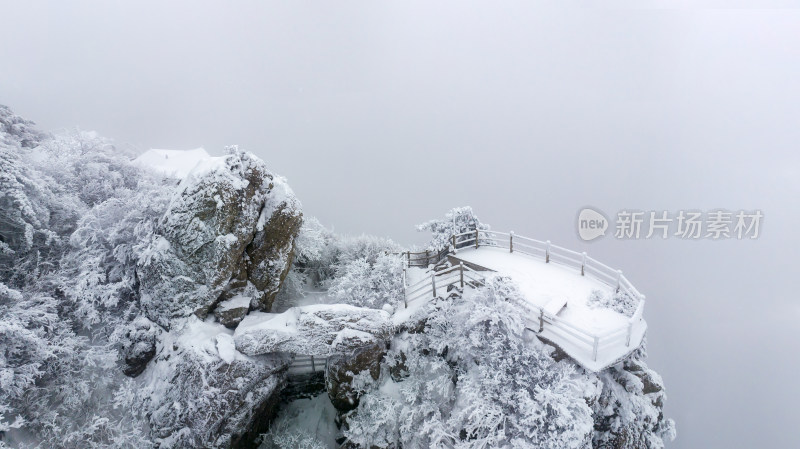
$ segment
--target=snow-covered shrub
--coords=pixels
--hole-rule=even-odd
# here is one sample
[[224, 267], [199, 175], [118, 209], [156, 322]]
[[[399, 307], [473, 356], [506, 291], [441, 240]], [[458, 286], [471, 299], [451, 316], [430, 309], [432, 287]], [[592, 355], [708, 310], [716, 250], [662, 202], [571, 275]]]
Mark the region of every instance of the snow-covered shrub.
[[[434, 251], [439, 251], [451, 245], [451, 236], [465, 232], [490, 230], [490, 226], [480, 221], [470, 206], [454, 208], [447, 212], [443, 219], [439, 219], [431, 220], [416, 227], [418, 231], [431, 231], [432, 237], [427, 248]], [[463, 236], [457, 238], [456, 246], [460, 248], [468, 239], [474, 239], [474, 236], [471, 234]], [[484, 240], [484, 236], [479, 234], [479, 241], [483, 243], [490, 243]], [[470, 243], [474, 244], [474, 240]]]
[[329, 297], [336, 302], [371, 308], [381, 308], [386, 304], [394, 306], [403, 300], [402, 277], [403, 261], [395, 254], [380, 254], [375, 257], [374, 262], [370, 263], [369, 257], [355, 258], [337, 265], [335, 275], [330, 284]]
[[622, 291], [616, 292], [610, 295], [603, 291], [595, 289], [591, 293], [587, 303], [590, 308], [606, 308], [629, 317], [632, 317], [638, 306], [639, 302], [637, 299]]
[[315, 263], [321, 260], [327, 246], [331, 244], [335, 237], [332, 231], [326, 228], [314, 216], [306, 216], [304, 220], [297, 238], [295, 241], [295, 263], [302, 266]]

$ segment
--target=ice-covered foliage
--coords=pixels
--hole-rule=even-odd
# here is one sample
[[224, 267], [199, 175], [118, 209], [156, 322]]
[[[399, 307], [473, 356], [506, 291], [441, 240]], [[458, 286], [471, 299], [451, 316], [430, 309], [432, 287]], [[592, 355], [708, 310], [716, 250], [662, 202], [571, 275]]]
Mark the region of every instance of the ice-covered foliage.
[[328, 301], [364, 307], [381, 308], [386, 304], [396, 306], [402, 299], [402, 261], [399, 256], [401, 247], [389, 239], [365, 235], [353, 237], [347, 236], [338, 236], [322, 226], [316, 219], [311, 218], [305, 221], [297, 240], [294, 266], [288, 275], [280, 297], [281, 304], [285, 308], [292, 307], [297, 299], [303, 296], [305, 288], [320, 288], [328, 290]]
[[402, 299], [402, 261], [398, 254], [401, 248], [390, 240], [367, 236], [343, 238], [330, 251], [332, 274], [328, 281], [329, 295], [333, 301], [362, 307], [381, 308], [386, 304], [396, 306]]
[[[418, 231], [431, 231], [432, 237], [427, 248], [434, 251], [439, 251], [447, 247], [452, 244], [451, 236], [467, 232], [472, 233], [456, 238], [456, 246], [460, 248], [471, 238], [474, 244], [474, 235], [472, 234], [475, 230], [482, 231], [486, 231], [490, 230], [490, 226], [480, 221], [470, 206], [454, 208], [447, 212], [443, 219], [434, 219], [416, 226]], [[483, 240], [484, 236], [479, 234], [479, 240]]]
[[[388, 354], [380, 386], [362, 396], [359, 409], [347, 420], [351, 428], [344, 433], [348, 438], [366, 447], [372, 442], [411, 448], [438, 447], [447, 442], [458, 448], [509, 447], [539, 447], [584, 448], [590, 446], [593, 426], [592, 413], [586, 401], [598, 394], [599, 384], [569, 363], [554, 362], [541, 342], [525, 340], [521, 311], [516, 304], [519, 294], [506, 278], [491, 278], [486, 288], [467, 294], [460, 300], [444, 304], [431, 317], [423, 334], [406, 335], [406, 341]], [[386, 373], [398, 373], [394, 378]]]
[[592, 308], [606, 308], [627, 316], [632, 318], [640, 302], [637, 299], [622, 291], [618, 291], [612, 294], [599, 290], [594, 290], [587, 301], [587, 305]]
[[646, 356], [644, 343], [630, 358], [598, 374], [598, 378], [602, 381], [603, 389], [598, 399], [594, 403], [595, 419], [594, 448], [638, 448], [642, 447], [658, 449], [664, 447], [664, 442], [674, 440], [676, 433], [674, 421], [663, 416], [663, 403], [666, 398], [661, 377], [644, 363]]
[[[116, 409], [110, 393], [124, 377], [118, 365], [118, 345], [112, 336], [135, 312], [128, 309], [134, 300], [131, 287], [136, 281], [133, 268], [141, 243], [147, 239], [146, 222], [158, 214], [160, 194], [166, 187], [130, 165], [128, 157], [96, 134], [72, 130], [52, 137], [32, 130], [30, 123], [10, 116], [8, 109], [1, 108], [0, 120], [3, 124], [0, 134], [0, 273], [0, 385], [0, 430], [6, 431], [5, 441], [15, 447], [39, 444], [43, 447], [142, 447], [145, 435], [138, 421], [126, 410]], [[18, 435], [27, 435], [21, 442]]]
[[356, 305], [361, 307], [380, 308], [387, 304], [394, 307], [402, 302], [402, 260], [395, 254], [381, 254], [376, 257], [374, 263], [370, 264], [366, 258], [359, 258], [337, 267], [336, 276], [331, 283], [329, 294], [333, 301]]
[[[41, 293], [12, 291], [0, 285], [0, 383], [0, 431], [7, 432], [9, 443], [18, 448], [32, 447], [75, 448], [97, 448], [101, 447], [134, 448], [146, 445], [147, 439], [139, 422], [129, 409], [117, 409], [111, 399], [111, 393], [123, 377], [116, 367], [117, 352], [107, 346], [93, 345], [88, 338], [76, 335], [71, 327], [74, 322], [59, 310], [62, 303]], [[14, 428], [34, 437], [30, 445], [15, 439]]]
[[300, 298], [304, 297], [307, 290], [327, 290], [328, 302], [349, 304], [361, 307], [381, 308], [386, 304], [394, 306], [401, 300], [402, 287], [401, 283], [402, 263], [398, 255], [403, 250], [400, 246], [389, 239], [366, 235], [356, 236], [340, 236], [327, 229], [315, 217], [306, 217], [296, 239], [293, 265], [286, 278], [278, 297], [279, 310], [285, 310], [298, 304]]

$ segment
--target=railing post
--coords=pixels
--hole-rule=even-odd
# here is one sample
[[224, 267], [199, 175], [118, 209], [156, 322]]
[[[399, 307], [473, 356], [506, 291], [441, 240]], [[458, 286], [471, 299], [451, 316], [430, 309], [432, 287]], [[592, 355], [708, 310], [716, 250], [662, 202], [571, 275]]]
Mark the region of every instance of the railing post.
[[403, 277], [402, 282], [403, 286], [403, 290], [404, 308], [407, 308], [407, 298], [406, 294], [407, 282], [407, 277], [406, 268], [404, 268], [403, 271]]
[[551, 243], [548, 239], [546, 242], [546, 263], [549, 263], [550, 259], [550, 251]]
[[453, 253], [455, 254], [457, 253], [456, 242], [456, 237], [454, 233], [451, 237], [453, 249]]
[[425, 255], [426, 266], [429, 265], [430, 265], [430, 261], [429, 250], [427, 249], [426, 248], [425, 253], [426, 257]]
[[479, 245], [478, 242], [479, 233], [477, 227], [475, 230], [475, 247], [477, 250]]
[[633, 323], [629, 321], [627, 333], [626, 346], [626, 347], [630, 347], [631, 337], [632, 333], [632, 329]]
[[544, 310], [542, 309], [540, 309], [540, 314], [539, 318], [540, 324], [539, 333], [543, 332], [544, 318], [543, 320]]
[[599, 342], [599, 338], [598, 336], [594, 336], [593, 351], [593, 361], [596, 361], [597, 359], [598, 350]]
[[510, 253], [513, 253], [513, 240], [514, 232], [512, 231], [510, 231], [509, 236], [509, 249]]
[[432, 288], [433, 298], [436, 298], [437, 296], [436, 291], [435, 274], [433, 273], [431, 273], [431, 278]]
[[616, 291], [619, 292], [620, 286], [621, 284], [622, 270], [617, 270], [616, 285]]
[[314, 373], [316, 372], [315, 365], [314, 357], [312, 354], [311, 358], [312, 372]]
[[582, 252], [582, 259], [581, 272], [581, 276], [585, 276], [585, 270], [587, 254], [586, 252]]
[[463, 291], [464, 285], [464, 266], [463, 262], [460, 262], [460, 285]]
[[408, 252], [407, 250], [407, 255], [408, 265], [410, 268], [411, 264], [410, 249]]

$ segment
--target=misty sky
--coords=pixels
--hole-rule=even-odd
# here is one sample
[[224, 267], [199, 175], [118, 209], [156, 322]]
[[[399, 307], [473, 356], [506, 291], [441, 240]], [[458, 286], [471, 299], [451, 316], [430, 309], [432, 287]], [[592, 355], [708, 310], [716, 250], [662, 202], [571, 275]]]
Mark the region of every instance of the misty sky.
[[[339, 232], [378, 234], [408, 244], [424, 242], [413, 226], [458, 205], [470, 205], [492, 226], [584, 251], [622, 270], [647, 298], [649, 364], [664, 376], [669, 398], [665, 412], [677, 422], [678, 438], [670, 448], [779, 448], [795, 446], [799, 404], [800, 307], [798, 266], [800, 206], [800, 12], [789, 2], [703, 2], [707, 9], [688, 9], [701, 2], [639, 2], [634, 10], [619, 2], [571, 2], [572, 6], [603, 4], [611, 8], [554, 8], [555, 3], [353, 2], [224, 2], [72, 2], [5, 2], [0, 11], [0, 101], [48, 131], [77, 126], [143, 149], [204, 147], [214, 155], [232, 143], [255, 153], [288, 179], [308, 213]], [[577, 211], [588, 204], [613, 216], [618, 210], [761, 209], [765, 215], [759, 239], [750, 241], [615, 240], [611, 235], [589, 244], [579, 241], [574, 227]], [[737, 9], [711, 9], [724, 4]]]

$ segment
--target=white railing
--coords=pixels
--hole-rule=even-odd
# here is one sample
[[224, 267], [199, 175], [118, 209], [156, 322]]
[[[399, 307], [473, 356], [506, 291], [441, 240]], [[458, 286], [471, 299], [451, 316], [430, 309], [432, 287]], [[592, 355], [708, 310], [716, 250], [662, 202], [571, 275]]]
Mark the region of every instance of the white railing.
[[[530, 321], [535, 327], [538, 323], [538, 333], [542, 332], [546, 329], [561, 338], [583, 347], [592, 353], [592, 360], [596, 361], [599, 352], [610, 346], [624, 342], [626, 347], [630, 347], [634, 324], [642, 320], [645, 298], [625, 277], [620, 270], [615, 270], [589, 256], [584, 252], [577, 252], [551, 244], [550, 241], [542, 241], [516, 235], [513, 231], [508, 233], [484, 230], [478, 230], [452, 235], [450, 253], [457, 254], [459, 250], [488, 246], [508, 249], [512, 253], [517, 253], [541, 259], [546, 263], [552, 263], [576, 269], [581, 275], [593, 278], [613, 288], [618, 292], [637, 300], [637, 308], [625, 325], [598, 335], [569, 322], [535, 305], [526, 303], [520, 305], [532, 313]], [[462, 264], [438, 272], [434, 271], [424, 278], [411, 285], [407, 285], [406, 269], [403, 270], [403, 281], [405, 304], [427, 297], [435, 298], [450, 286], [457, 285], [463, 289], [465, 284], [484, 284], [485, 277], [479, 272]]]
[[289, 365], [289, 370], [291, 374], [298, 374], [315, 373], [319, 371], [326, 371], [329, 357], [316, 357], [309, 355], [293, 354], [292, 352]]

